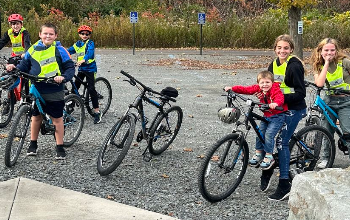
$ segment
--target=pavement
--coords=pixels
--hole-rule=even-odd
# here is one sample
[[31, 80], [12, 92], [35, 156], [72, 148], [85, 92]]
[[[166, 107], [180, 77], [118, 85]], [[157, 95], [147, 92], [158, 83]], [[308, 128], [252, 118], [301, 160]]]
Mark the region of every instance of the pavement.
[[62, 220], [60, 219], [68, 220], [72, 219], [77, 220], [109, 220], [113, 219], [124, 220], [175, 220], [176, 218], [130, 206], [85, 194], [35, 181], [30, 179], [19, 177], [8, 181], [0, 182], [0, 220]]

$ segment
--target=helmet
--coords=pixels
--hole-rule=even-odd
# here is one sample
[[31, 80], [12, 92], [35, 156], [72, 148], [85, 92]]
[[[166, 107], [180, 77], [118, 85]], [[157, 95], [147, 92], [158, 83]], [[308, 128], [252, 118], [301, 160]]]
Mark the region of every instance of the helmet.
[[8, 18], [8, 22], [17, 21], [23, 22], [23, 17], [19, 14], [11, 14]]
[[88, 32], [92, 33], [92, 28], [91, 27], [86, 25], [83, 25], [78, 28], [78, 33], [80, 33], [82, 31], [90, 31]]
[[238, 121], [239, 118], [241, 113], [240, 110], [240, 109], [233, 107], [226, 107], [224, 108], [220, 108], [218, 112], [219, 119], [224, 122], [230, 124], [235, 122]]

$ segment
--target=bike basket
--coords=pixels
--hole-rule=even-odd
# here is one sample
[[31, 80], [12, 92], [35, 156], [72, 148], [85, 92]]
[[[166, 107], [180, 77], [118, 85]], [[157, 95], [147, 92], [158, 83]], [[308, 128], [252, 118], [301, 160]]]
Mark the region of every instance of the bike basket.
[[227, 123], [229, 124], [237, 122], [241, 114], [241, 110], [235, 107], [224, 107], [219, 109], [218, 114], [219, 119], [225, 123]]
[[162, 96], [163, 95], [167, 95], [167, 96], [176, 98], [178, 96], [178, 92], [175, 88], [171, 87], [167, 87], [165, 88], [161, 91]]

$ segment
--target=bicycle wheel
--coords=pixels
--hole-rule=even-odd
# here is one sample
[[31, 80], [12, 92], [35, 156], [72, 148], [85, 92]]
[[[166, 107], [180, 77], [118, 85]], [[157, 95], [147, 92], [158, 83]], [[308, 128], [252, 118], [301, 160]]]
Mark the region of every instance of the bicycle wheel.
[[[334, 139], [328, 130], [323, 127], [316, 125], [311, 125], [301, 129], [291, 138], [289, 146], [291, 155], [290, 162], [290, 170], [297, 173], [314, 170], [318, 170], [317, 165], [321, 160], [318, 160], [323, 156], [328, 162], [325, 168], [332, 167], [334, 161], [335, 155], [335, 143]], [[324, 154], [321, 150], [321, 148], [325, 148], [329, 149], [328, 153]]]
[[210, 202], [217, 202], [226, 198], [232, 194], [241, 182], [246, 171], [248, 164], [249, 150], [246, 141], [240, 144], [241, 140], [238, 134], [229, 134], [221, 139], [209, 149], [200, 167], [198, 179], [199, 190], [203, 197]]
[[97, 169], [100, 175], [103, 176], [107, 175], [111, 173], [119, 166], [126, 155], [129, 149], [133, 139], [135, 131], [135, 126], [136, 118], [133, 114], [129, 114], [122, 117], [112, 128], [104, 140], [102, 145], [100, 149], [97, 161]]
[[10, 122], [13, 115], [14, 109], [15, 99], [13, 91], [1, 90], [0, 88], [0, 128], [3, 128], [7, 126]]
[[25, 105], [21, 106], [14, 118], [14, 120], [9, 133], [6, 144], [4, 161], [5, 159], [5, 166], [10, 167], [14, 166], [18, 159], [20, 155], [22, 149], [24, 145], [29, 145], [30, 141], [30, 131], [29, 127], [31, 119], [30, 106], [28, 105]]
[[148, 144], [148, 148], [151, 154], [158, 155], [165, 151], [170, 145], [176, 137], [179, 130], [181, 126], [183, 115], [182, 109], [178, 106], [173, 106], [166, 110], [164, 114], [159, 116], [156, 121], [152, 127], [150, 131]]
[[[98, 77], [95, 81], [95, 87], [98, 97], [99, 106], [100, 112], [101, 112], [103, 116], [108, 110], [110, 106], [112, 98], [112, 91], [111, 86], [108, 80], [102, 77]], [[86, 88], [85, 96], [88, 101], [88, 105], [86, 105], [88, 112], [92, 117], [94, 114], [91, 98], [87, 89]]]
[[64, 144], [63, 142], [64, 147], [68, 147], [72, 145], [79, 137], [79, 134], [80, 136], [84, 124], [85, 114], [84, 106], [83, 102], [80, 97], [74, 94], [67, 95], [64, 100], [65, 104], [65, 105], [63, 113], [64, 129], [64, 140], [63, 138]]

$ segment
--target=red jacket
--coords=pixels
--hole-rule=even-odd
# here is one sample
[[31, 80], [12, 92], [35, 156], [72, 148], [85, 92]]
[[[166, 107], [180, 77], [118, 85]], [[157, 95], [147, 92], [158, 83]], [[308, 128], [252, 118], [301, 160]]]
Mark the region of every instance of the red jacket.
[[[265, 117], [271, 117], [271, 116], [288, 110], [288, 108], [287, 104], [284, 104], [284, 96], [280, 88], [280, 84], [278, 83], [273, 83], [272, 87], [271, 88], [265, 95], [265, 97], [261, 98], [260, 101], [261, 103], [265, 103], [267, 104], [272, 103], [276, 103], [279, 105], [277, 106], [282, 106], [284, 110], [282, 111], [270, 109], [269, 111], [265, 111], [264, 114]], [[232, 91], [233, 91], [240, 94], [245, 94], [252, 95], [258, 92], [262, 92], [258, 84], [254, 84], [256, 85], [246, 86], [234, 86], [232, 87]], [[266, 96], [267, 102], [268, 103], [266, 103], [265, 98]]]

